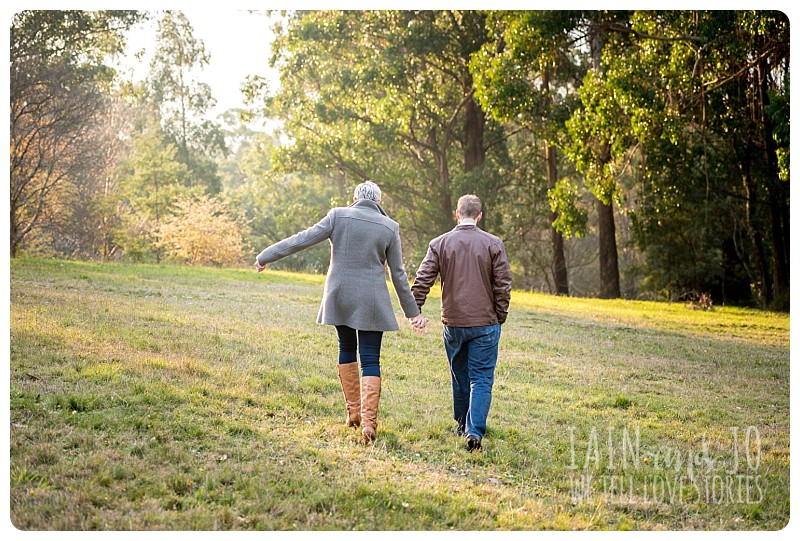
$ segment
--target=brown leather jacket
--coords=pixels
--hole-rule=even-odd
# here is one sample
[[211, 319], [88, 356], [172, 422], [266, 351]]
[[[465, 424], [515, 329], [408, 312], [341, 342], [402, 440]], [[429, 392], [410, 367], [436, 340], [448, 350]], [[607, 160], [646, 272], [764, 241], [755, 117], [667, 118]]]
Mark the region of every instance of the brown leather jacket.
[[420, 309], [437, 277], [441, 275], [442, 301], [442, 323], [450, 327], [475, 327], [504, 323], [508, 313], [512, 276], [502, 241], [497, 237], [482, 230], [475, 225], [458, 225], [452, 230], [432, 240], [429, 244], [427, 255], [418, 269], [412, 288], [412, 293]]

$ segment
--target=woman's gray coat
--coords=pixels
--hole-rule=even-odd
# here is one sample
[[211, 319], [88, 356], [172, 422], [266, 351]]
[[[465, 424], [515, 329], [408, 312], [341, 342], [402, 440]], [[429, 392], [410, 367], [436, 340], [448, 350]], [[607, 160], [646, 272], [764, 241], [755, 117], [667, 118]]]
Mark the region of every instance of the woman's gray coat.
[[329, 325], [345, 325], [357, 330], [390, 331], [399, 329], [387, 287], [384, 264], [388, 263], [393, 284], [405, 317], [416, 317], [420, 312], [410, 290], [408, 279], [403, 265], [398, 223], [389, 218], [378, 203], [362, 198], [349, 207], [333, 208], [320, 222], [307, 229], [268, 247], [257, 256], [258, 262], [263, 265], [280, 259], [328, 239], [331, 244], [331, 257], [317, 323]]

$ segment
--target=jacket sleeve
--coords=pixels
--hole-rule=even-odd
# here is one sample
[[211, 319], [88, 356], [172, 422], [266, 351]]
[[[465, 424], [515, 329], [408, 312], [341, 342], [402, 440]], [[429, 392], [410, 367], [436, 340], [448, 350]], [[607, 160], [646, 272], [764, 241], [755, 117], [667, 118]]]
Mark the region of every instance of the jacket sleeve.
[[418, 270], [411, 290], [417, 305], [421, 308], [424, 304], [431, 288], [435, 282], [440, 270], [438, 253], [431, 242], [428, 247], [427, 253]]
[[406, 317], [411, 318], [419, 315], [420, 311], [411, 293], [408, 278], [402, 260], [402, 250], [399, 228], [395, 230], [393, 239], [387, 248], [387, 262], [390, 270], [391, 278], [393, 284], [402, 309]]
[[332, 209], [323, 219], [313, 226], [290, 237], [274, 244], [263, 250], [257, 257], [257, 261], [262, 265], [273, 262], [317, 244], [330, 237], [333, 230], [333, 226], [335, 219], [335, 215]]
[[492, 255], [492, 265], [493, 269], [492, 278], [492, 285], [495, 302], [495, 311], [499, 323], [504, 323], [507, 318], [510, 301], [512, 278], [510, 267], [502, 241], [501, 240]]

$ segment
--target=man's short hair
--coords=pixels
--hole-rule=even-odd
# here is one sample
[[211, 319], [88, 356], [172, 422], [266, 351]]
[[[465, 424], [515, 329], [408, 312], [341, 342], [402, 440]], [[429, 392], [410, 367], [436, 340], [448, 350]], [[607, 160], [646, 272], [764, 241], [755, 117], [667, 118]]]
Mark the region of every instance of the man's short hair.
[[354, 197], [359, 200], [366, 199], [377, 202], [381, 202], [381, 191], [377, 184], [369, 180], [357, 185], [354, 191]]
[[482, 209], [482, 204], [480, 199], [476, 195], [468, 194], [460, 197], [457, 204], [457, 209], [461, 217], [473, 219], [477, 218]]

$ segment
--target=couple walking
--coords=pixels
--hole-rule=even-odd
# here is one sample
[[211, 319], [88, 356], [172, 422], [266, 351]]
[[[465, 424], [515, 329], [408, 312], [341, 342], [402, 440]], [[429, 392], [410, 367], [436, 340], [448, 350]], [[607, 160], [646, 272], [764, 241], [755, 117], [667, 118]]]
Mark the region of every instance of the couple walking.
[[[382, 332], [399, 330], [385, 279], [385, 264], [389, 267], [392, 282], [404, 314], [418, 333], [424, 333], [428, 321], [421, 312], [431, 286], [441, 276], [443, 337], [451, 372], [454, 418], [457, 423], [456, 434], [465, 437], [468, 451], [479, 449], [485, 433], [502, 325], [506, 319], [510, 300], [511, 274], [502, 241], [477, 227], [482, 216], [480, 199], [474, 195], [464, 195], [459, 199], [456, 212], [457, 227], [432, 240], [411, 288], [403, 265], [399, 225], [388, 217], [381, 205], [381, 190], [374, 182], [367, 181], [355, 187], [353, 201], [349, 207], [332, 208], [318, 224], [268, 247], [257, 256], [255, 266], [260, 273], [268, 264], [328, 239], [331, 244], [331, 257], [317, 323], [335, 326], [339, 345], [338, 372], [347, 408], [347, 426], [361, 427], [366, 444], [376, 439], [377, 416], [381, 387], [380, 359]], [[361, 361], [360, 378], [357, 359]]]

